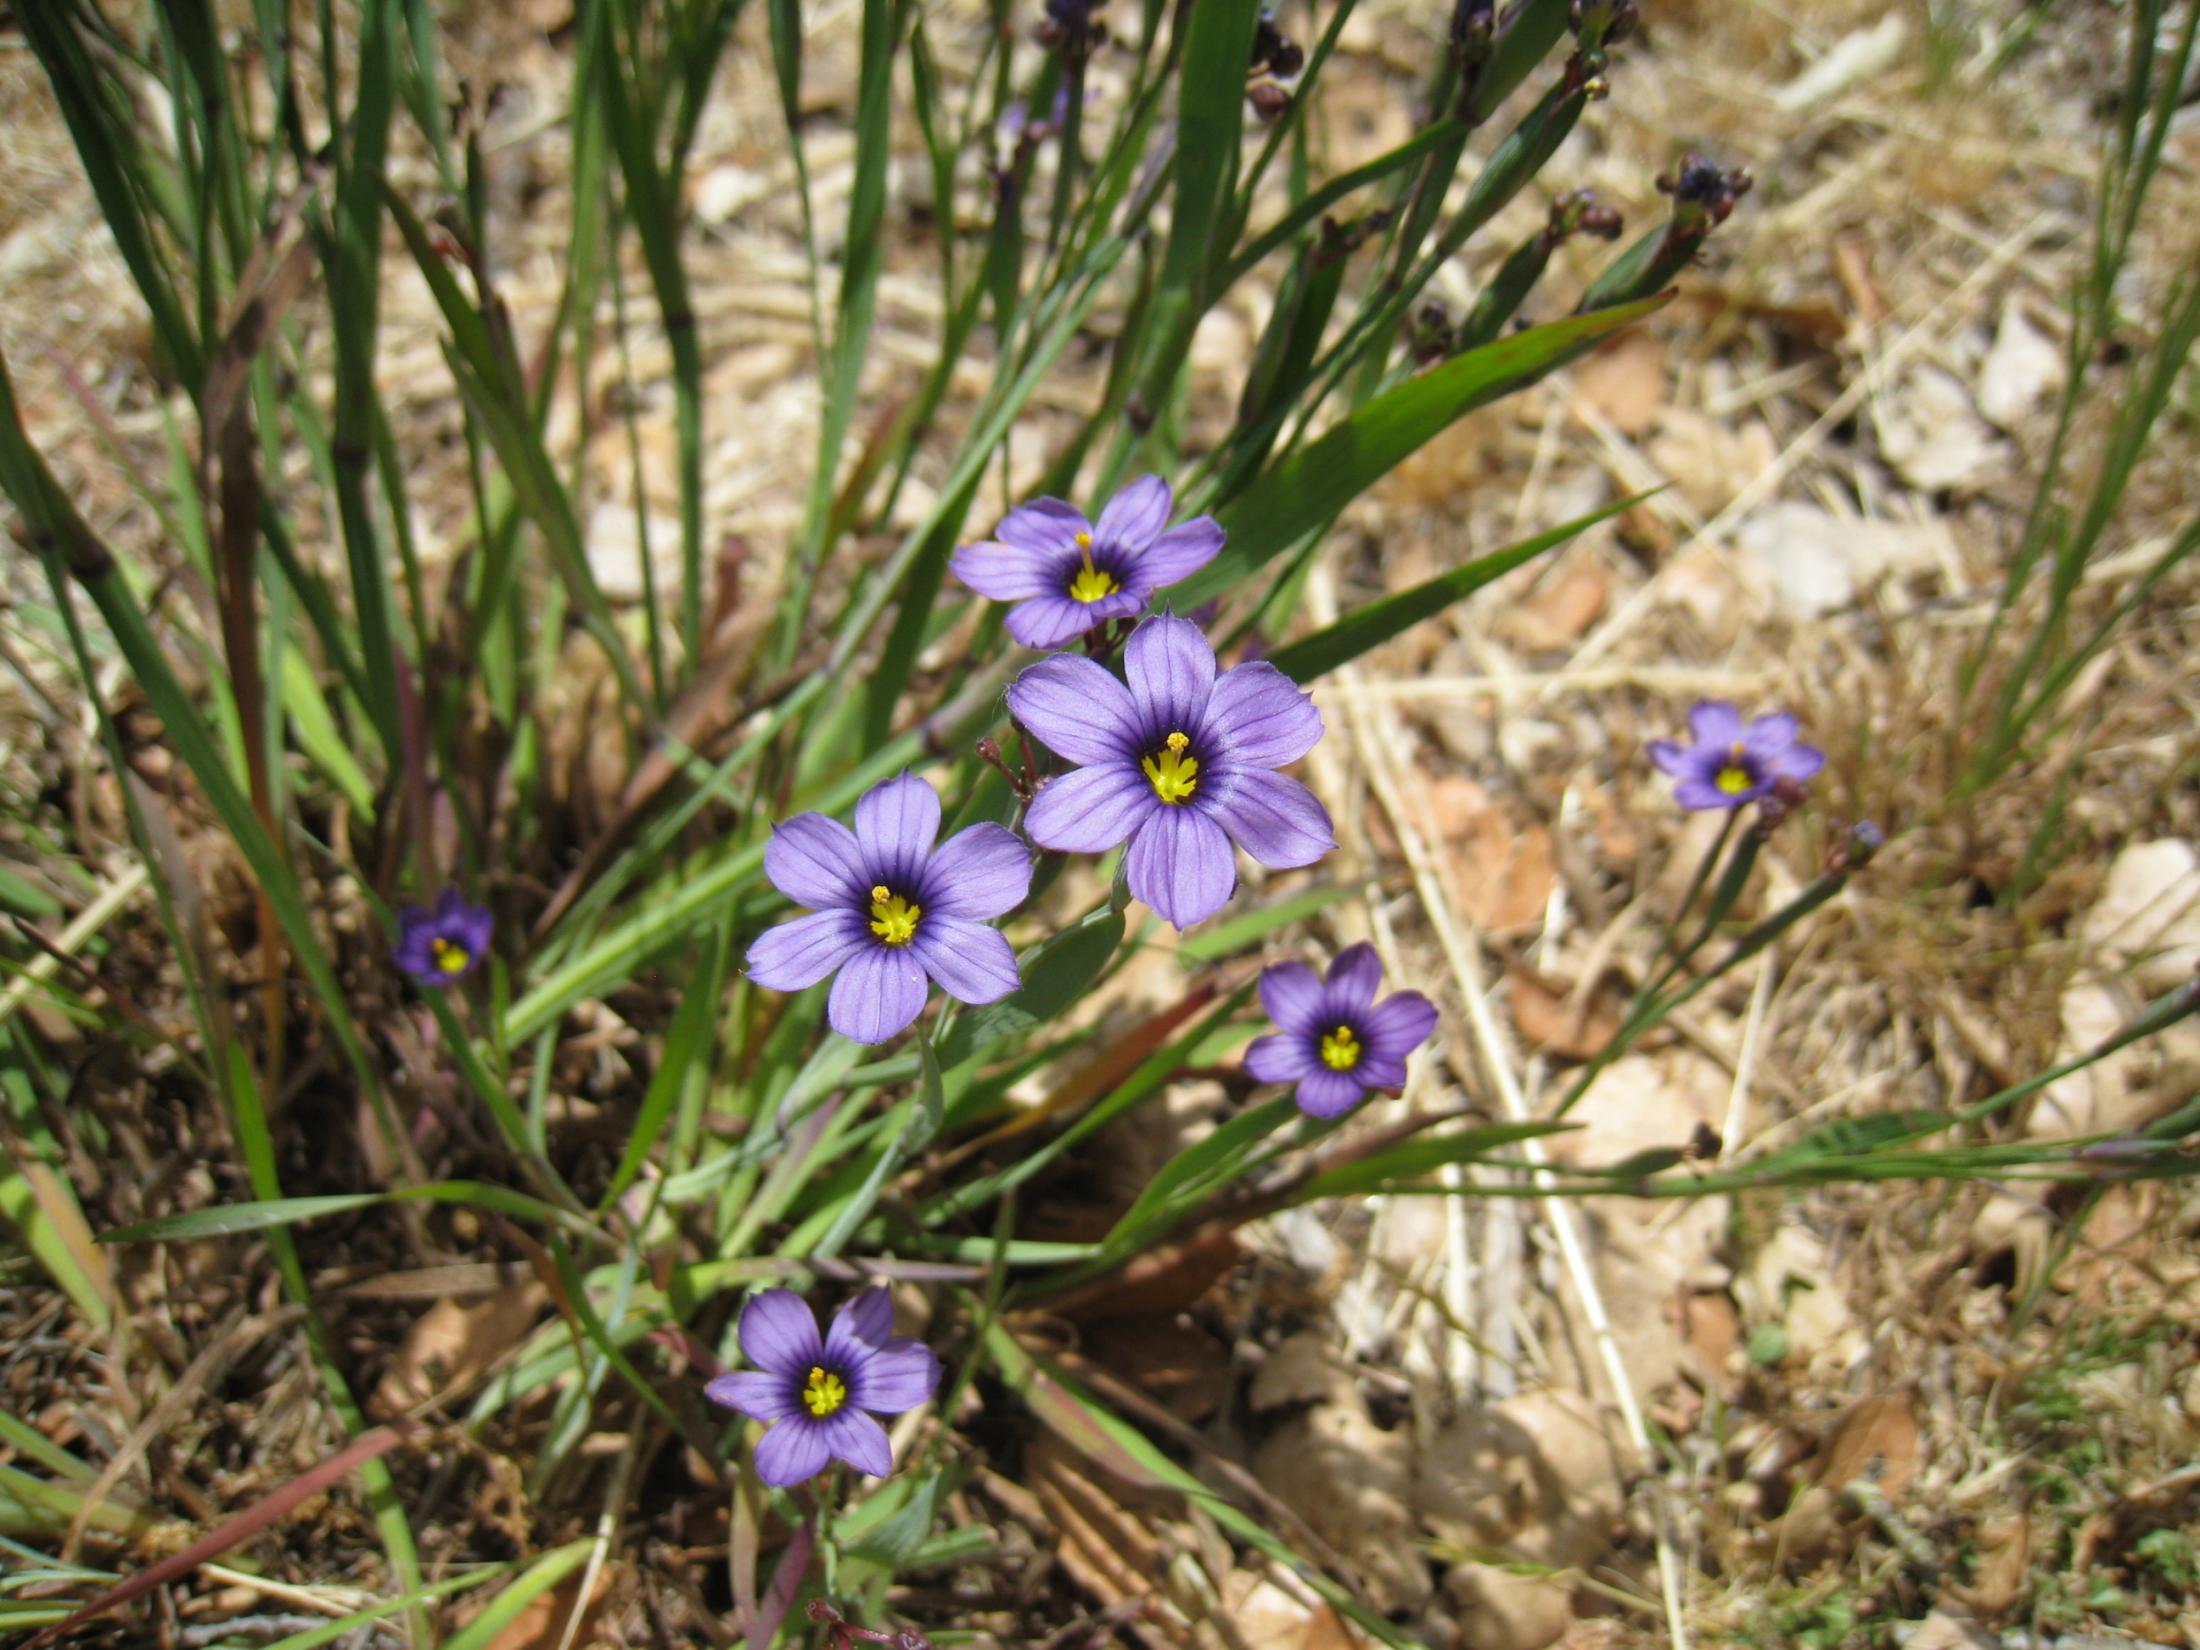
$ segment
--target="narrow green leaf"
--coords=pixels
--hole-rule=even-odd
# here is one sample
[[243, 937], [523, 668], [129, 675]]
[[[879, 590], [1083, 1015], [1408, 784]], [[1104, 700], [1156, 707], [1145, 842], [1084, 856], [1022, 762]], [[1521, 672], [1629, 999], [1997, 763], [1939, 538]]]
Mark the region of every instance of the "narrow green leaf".
[[1180, 612], [1227, 592], [1298, 540], [1309, 524], [1332, 517], [1368, 487], [1460, 417], [1534, 381], [1599, 341], [1654, 312], [1668, 299], [1661, 297], [1529, 329], [1458, 357], [1379, 396], [1265, 474], [1219, 514], [1228, 538], [1224, 550], [1207, 568], [1170, 590], [1169, 599]]
[[1054, 1021], [1091, 986], [1119, 947], [1126, 927], [1122, 915], [1104, 909], [1040, 943], [1019, 959], [1024, 986], [1010, 997], [962, 1015], [952, 1027], [939, 1052], [941, 1066], [952, 1069], [1002, 1041]]
[[1378, 599], [1342, 617], [1315, 634], [1276, 650], [1268, 657], [1276, 667], [1297, 682], [1307, 683], [1361, 656], [1509, 572], [1651, 496], [1647, 493], [1625, 498], [1424, 582], [1419, 586]]

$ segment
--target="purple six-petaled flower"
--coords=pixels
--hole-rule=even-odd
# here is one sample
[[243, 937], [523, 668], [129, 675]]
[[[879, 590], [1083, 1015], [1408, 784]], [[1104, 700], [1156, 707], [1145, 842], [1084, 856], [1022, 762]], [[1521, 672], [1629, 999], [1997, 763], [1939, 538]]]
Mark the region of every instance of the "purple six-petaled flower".
[[938, 1357], [918, 1340], [892, 1335], [892, 1305], [885, 1288], [870, 1289], [838, 1309], [821, 1341], [812, 1309], [791, 1290], [776, 1288], [757, 1293], [745, 1306], [738, 1325], [741, 1350], [753, 1370], [721, 1375], [707, 1384], [706, 1396], [770, 1426], [754, 1453], [757, 1473], [767, 1484], [783, 1487], [809, 1479], [837, 1458], [867, 1475], [884, 1476], [893, 1470], [890, 1441], [876, 1417], [898, 1415], [930, 1400], [941, 1376]]
[[440, 989], [472, 972], [487, 954], [494, 924], [489, 910], [471, 905], [454, 885], [442, 888], [431, 908], [407, 906], [398, 911], [398, 939], [393, 953], [397, 966], [423, 988]]
[[1335, 958], [1324, 980], [1302, 963], [1277, 964], [1263, 971], [1258, 984], [1263, 1006], [1280, 1031], [1256, 1039], [1246, 1050], [1245, 1069], [1261, 1082], [1296, 1083], [1296, 1103], [1303, 1112], [1323, 1120], [1344, 1115], [1374, 1091], [1399, 1089], [1405, 1082], [1407, 1056], [1431, 1034], [1438, 1018], [1434, 1005], [1418, 991], [1402, 991], [1375, 1002], [1383, 971], [1372, 946], [1364, 943], [1348, 947]]
[[1058, 655], [1025, 670], [1007, 693], [1015, 719], [1077, 768], [1042, 787], [1025, 817], [1031, 840], [1048, 849], [1097, 854], [1128, 840], [1125, 868], [1130, 892], [1180, 930], [1211, 915], [1229, 899], [1237, 880], [1232, 841], [1264, 866], [1277, 869], [1307, 866], [1336, 846], [1329, 816], [1306, 786], [1273, 770], [1304, 756], [1323, 735], [1321, 714], [1292, 680], [1267, 662], [1244, 663], [1218, 675], [1216, 655], [1195, 624], [1162, 615], [1141, 623], [1124, 648], [1125, 681], [1084, 656]]
[[1735, 809], [1765, 797], [1782, 781], [1799, 783], [1812, 777], [1825, 765], [1822, 751], [1800, 741], [1797, 718], [1784, 712], [1759, 716], [1745, 726], [1737, 706], [1723, 700], [1696, 703], [1689, 715], [1692, 745], [1666, 739], [1653, 740], [1648, 748], [1653, 763], [1676, 780], [1673, 796], [1685, 809]]
[[856, 1043], [882, 1043], [910, 1025], [925, 1004], [927, 977], [966, 1005], [994, 1002], [1019, 988], [1016, 959], [1003, 934], [986, 924], [1016, 908], [1028, 891], [1032, 866], [1025, 845], [999, 824], [974, 824], [935, 848], [942, 814], [938, 798], [929, 783], [906, 773], [871, 789], [856, 804], [854, 830], [817, 812], [799, 815], [777, 826], [765, 852], [765, 872], [779, 892], [814, 912], [766, 931], [749, 948], [746, 967], [752, 980], [771, 989], [793, 991], [836, 974], [826, 1012], [833, 1029]]
[[1147, 475], [1129, 483], [1108, 502], [1095, 525], [1061, 499], [1041, 498], [1012, 510], [995, 531], [998, 538], [961, 547], [952, 558], [951, 569], [964, 584], [990, 599], [1015, 603], [1006, 626], [1019, 643], [1039, 650], [1061, 647], [1109, 620], [1143, 615], [1156, 591], [1178, 582], [1205, 566], [1221, 549], [1225, 534], [1215, 521], [1203, 516], [1164, 531], [1174, 501], [1170, 486], [1158, 475]]

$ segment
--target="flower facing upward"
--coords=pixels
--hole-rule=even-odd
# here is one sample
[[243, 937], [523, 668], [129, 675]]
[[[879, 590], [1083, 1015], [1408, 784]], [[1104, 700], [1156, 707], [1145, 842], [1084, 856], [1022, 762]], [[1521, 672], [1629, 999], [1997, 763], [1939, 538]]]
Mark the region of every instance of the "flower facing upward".
[[1200, 517], [1164, 532], [1173, 501], [1170, 487], [1156, 474], [1128, 483], [1104, 508], [1096, 525], [1060, 499], [1042, 498], [1012, 510], [997, 528], [997, 540], [963, 546], [950, 563], [961, 582], [990, 599], [1015, 603], [1006, 625], [1017, 641], [1034, 649], [1059, 648], [1107, 621], [1144, 614], [1154, 593], [1191, 575], [1212, 559], [1223, 545], [1224, 531], [1209, 517]]
[[398, 914], [399, 937], [393, 954], [398, 967], [424, 988], [442, 988], [472, 972], [487, 954], [494, 922], [488, 909], [470, 905], [455, 886], [445, 886], [430, 909], [407, 905]]
[[1824, 765], [1823, 752], [1799, 741], [1797, 718], [1786, 712], [1758, 716], [1745, 727], [1737, 707], [1726, 701], [1699, 702], [1690, 712], [1691, 745], [1662, 739], [1648, 745], [1651, 759], [1660, 770], [1675, 777], [1674, 798], [1687, 809], [1734, 809], [1766, 797], [1782, 780], [1800, 783], [1815, 775]]
[[942, 811], [930, 784], [906, 773], [867, 792], [856, 804], [854, 830], [818, 813], [801, 814], [776, 827], [765, 854], [766, 875], [780, 892], [815, 912], [768, 930], [752, 944], [746, 960], [750, 979], [773, 990], [800, 990], [836, 972], [826, 1014], [833, 1029], [856, 1043], [881, 1043], [911, 1024], [924, 1005], [927, 976], [960, 1002], [984, 1005], [1008, 995], [1021, 984], [1015, 958], [1003, 934], [986, 924], [1018, 906], [1028, 891], [1031, 861], [1022, 843], [1002, 825], [972, 825], [935, 849]]
[[1242, 664], [1218, 676], [1214, 651], [1190, 621], [1162, 615], [1141, 623], [1123, 651], [1127, 684], [1090, 659], [1064, 654], [1034, 664], [1008, 689], [1009, 707], [1019, 722], [1078, 768], [1042, 787], [1027, 813], [1027, 832], [1043, 848], [1097, 854], [1129, 839], [1125, 866], [1130, 891], [1180, 930], [1213, 914], [1230, 896], [1237, 881], [1232, 841], [1262, 864], [1276, 869], [1306, 866], [1336, 846], [1326, 811], [1305, 786], [1273, 770], [1305, 755], [1322, 736], [1322, 720], [1311, 699], [1277, 668], [1263, 662]]
[[1349, 1111], [1374, 1090], [1397, 1090], [1406, 1080], [1406, 1057], [1433, 1032], [1438, 1012], [1425, 996], [1409, 989], [1375, 1002], [1383, 971], [1372, 946], [1362, 942], [1340, 952], [1323, 980], [1301, 963], [1283, 963], [1264, 970], [1258, 983], [1263, 1006], [1280, 1031], [1256, 1039], [1246, 1050], [1245, 1069], [1262, 1082], [1295, 1083], [1298, 1108], [1315, 1118], [1335, 1118]]
[[741, 1350], [753, 1370], [722, 1375], [708, 1383], [705, 1396], [771, 1427], [756, 1448], [755, 1466], [764, 1483], [783, 1487], [811, 1478], [835, 1458], [867, 1474], [884, 1477], [894, 1467], [887, 1434], [875, 1416], [894, 1416], [929, 1401], [938, 1385], [940, 1366], [936, 1354], [915, 1339], [893, 1335], [891, 1298], [883, 1287], [868, 1290], [837, 1310], [821, 1343], [812, 1309], [790, 1290], [779, 1288], [759, 1292], [745, 1306], [738, 1325]]

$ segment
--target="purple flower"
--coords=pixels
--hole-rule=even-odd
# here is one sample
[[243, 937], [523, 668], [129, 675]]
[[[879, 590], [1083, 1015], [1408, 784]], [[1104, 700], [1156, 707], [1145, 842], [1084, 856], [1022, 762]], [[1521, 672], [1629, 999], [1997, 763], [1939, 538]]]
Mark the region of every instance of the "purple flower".
[[1108, 502], [1095, 525], [1064, 501], [1046, 496], [1012, 510], [997, 528], [998, 539], [961, 547], [950, 567], [963, 583], [987, 598], [1015, 603], [1006, 626], [1019, 643], [1040, 650], [1061, 647], [1107, 621], [1143, 614], [1155, 592], [1184, 579], [1211, 561], [1224, 544], [1224, 532], [1214, 520], [1203, 516], [1164, 532], [1173, 501], [1170, 486], [1157, 474], [1131, 481]]
[[1371, 1091], [1399, 1089], [1406, 1079], [1406, 1057], [1430, 1035], [1438, 1021], [1435, 1006], [1419, 992], [1404, 991], [1375, 1002], [1383, 971], [1372, 946], [1362, 943], [1347, 948], [1335, 958], [1324, 981], [1303, 964], [1285, 963], [1265, 969], [1258, 984], [1263, 1006], [1280, 1031], [1256, 1039], [1247, 1050], [1244, 1069], [1262, 1082], [1297, 1083], [1296, 1102], [1303, 1112], [1322, 1119], [1339, 1117], [1358, 1105]]
[[821, 1343], [812, 1309], [791, 1290], [776, 1288], [760, 1292], [745, 1305], [739, 1324], [741, 1351], [754, 1370], [718, 1376], [706, 1386], [706, 1396], [771, 1427], [755, 1451], [756, 1471], [766, 1484], [783, 1487], [811, 1478], [836, 1458], [873, 1477], [889, 1474], [894, 1466], [887, 1434], [874, 1416], [894, 1416], [929, 1401], [939, 1382], [940, 1362], [931, 1350], [912, 1338], [893, 1336], [891, 1300], [885, 1288], [872, 1288], [839, 1308]]
[[1690, 712], [1691, 745], [1663, 739], [1652, 741], [1647, 749], [1657, 768], [1677, 779], [1673, 795], [1683, 807], [1694, 810], [1738, 808], [1767, 796], [1780, 781], [1803, 782], [1817, 773], [1824, 764], [1823, 752], [1798, 740], [1798, 719], [1786, 712], [1758, 716], [1745, 727], [1737, 707], [1726, 701], [1698, 702]]
[[492, 914], [485, 908], [470, 905], [454, 885], [442, 888], [431, 909], [406, 905], [398, 914], [399, 935], [393, 956], [397, 966], [422, 987], [439, 989], [472, 972], [487, 954], [493, 928]]
[[823, 814], [804, 813], [776, 827], [764, 854], [766, 875], [781, 894], [815, 911], [761, 934], [749, 949], [746, 968], [752, 980], [773, 990], [801, 990], [837, 972], [828, 1002], [828, 1021], [840, 1035], [864, 1044], [882, 1043], [910, 1025], [925, 1004], [927, 976], [960, 1002], [984, 1005], [1008, 995], [1021, 984], [1014, 955], [1002, 933], [985, 924], [1017, 907], [1028, 891], [1031, 869], [1025, 845], [999, 824], [975, 824], [934, 849], [942, 813], [931, 785], [906, 773], [871, 789], [856, 803], [854, 831]]
[[1336, 845], [1327, 813], [1305, 786], [1273, 770], [1306, 755], [1324, 731], [1320, 713], [1295, 683], [1267, 662], [1242, 664], [1218, 676], [1215, 653], [1192, 622], [1165, 615], [1148, 619], [1133, 633], [1123, 653], [1128, 685], [1091, 659], [1061, 654], [1030, 667], [1008, 690], [1009, 709], [1021, 724], [1078, 767], [1040, 789], [1025, 821], [1031, 838], [1045, 848], [1098, 854], [1128, 839], [1126, 869], [1129, 891], [1181, 930], [1209, 916], [1229, 898], [1237, 881], [1232, 842], [1270, 869], [1308, 866]]

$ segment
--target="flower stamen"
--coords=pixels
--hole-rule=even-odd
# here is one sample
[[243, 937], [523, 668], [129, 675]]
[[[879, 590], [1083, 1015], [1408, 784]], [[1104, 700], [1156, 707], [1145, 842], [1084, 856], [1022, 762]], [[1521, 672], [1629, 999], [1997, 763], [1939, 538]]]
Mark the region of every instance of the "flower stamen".
[[821, 1366], [813, 1366], [801, 1395], [803, 1403], [813, 1417], [823, 1419], [832, 1415], [845, 1405], [848, 1399], [848, 1387], [842, 1378]]
[[1116, 592], [1121, 588], [1120, 581], [1112, 574], [1095, 566], [1091, 553], [1092, 534], [1080, 530], [1074, 537], [1080, 552], [1080, 564], [1073, 574], [1067, 592], [1072, 599], [1088, 605]]
[[472, 961], [471, 955], [465, 946], [441, 936], [431, 938], [430, 947], [435, 966], [444, 975], [455, 976], [464, 972]]
[[1187, 753], [1190, 742], [1188, 735], [1181, 731], [1172, 731], [1167, 737], [1162, 751], [1142, 759], [1141, 767], [1161, 801], [1171, 805], [1180, 805], [1190, 799], [1197, 789], [1198, 760]]
[[1721, 791], [1729, 795], [1740, 795], [1752, 789], [1757, 782], [1756, 777], [1747, 765], [1744, 744], [1737, 742], [1731, 746], [1728, 760], [1719, 770], [1713, 781]]
[[922, 913], [919, 906], [881, 884], [871, 888], [871, 930], [886, 946], [906, 947], [913, 939]]
[[1362, 1045], [1358, 1043], [1350, 1026], [1341, 1024], [1323, 1036], [1319, 1045], [1319, 1054], [1325, 1065], [1337, 1072], [1350, 1071], [1356, 1067], [1362, 1055]]

